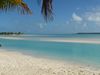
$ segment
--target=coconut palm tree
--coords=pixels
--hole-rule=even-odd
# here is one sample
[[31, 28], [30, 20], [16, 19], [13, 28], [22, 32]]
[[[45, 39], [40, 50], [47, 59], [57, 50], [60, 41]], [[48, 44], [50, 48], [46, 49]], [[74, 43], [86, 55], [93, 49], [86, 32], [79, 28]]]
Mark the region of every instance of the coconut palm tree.
[[[0, 10], [5, 11], [6, 11], [14, 9], [15, 11], [15, 9], [22, 14], [32, 14], [32, 12], [28, 6], [24, 1], [25, 0], [0, 0]], [[41, 8], [41, 12], [43, 15], [46, 21], [49, 19], [49, 20], [53, 18], [52, 15], [52, 0], [40, 0], [38, 1], [42, 4]]]

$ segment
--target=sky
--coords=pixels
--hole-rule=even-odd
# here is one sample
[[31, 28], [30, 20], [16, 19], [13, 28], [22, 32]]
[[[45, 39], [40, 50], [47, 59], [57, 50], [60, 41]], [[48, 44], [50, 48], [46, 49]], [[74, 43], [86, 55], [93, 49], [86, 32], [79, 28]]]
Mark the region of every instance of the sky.
[[29, 6], [33, 13], [32, 15], [24, 15], [18, 14], [18, 13], [14, 11], [10, 11], [6, 13], [1, 11], [0, 12], [0, 32], [22, 32], [26, 33], [41, 34], [64, 34], [71, 33], [88, 32], [100, 32], [100, 0], [53, 0], [53, 12], [54, 20], [47, 23], [46, 23], [41, 14], [41, 11], [40, 6], [37, 1], [38, 0], [25, 0], [25, 1]]

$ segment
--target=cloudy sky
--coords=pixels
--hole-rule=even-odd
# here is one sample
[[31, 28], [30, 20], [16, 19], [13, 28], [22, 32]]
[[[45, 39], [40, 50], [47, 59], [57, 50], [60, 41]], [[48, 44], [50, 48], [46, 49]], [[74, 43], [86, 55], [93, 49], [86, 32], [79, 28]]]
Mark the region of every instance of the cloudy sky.
[[25, 3], [26, 1], [33, 12], [33, 14], [31, 15], [21, 15], [14, 11], [10, 11], [6, 13], [5, 13], [1, 11], [0, 16], [1, 17], [0, 20], [0, 31], [19, 31], [27, 33], [42, 34], [64, 34], [69, 33], [86, 32], [100, 32], [100, 0], [54, 0], [53, 3], [54, 10], [53, 12], [54, 20], [51, 22], [45, 23], [45, 22], [42, 15], [41, 14], [40, 6], [38, 5], [37, 0], [25, 0]]

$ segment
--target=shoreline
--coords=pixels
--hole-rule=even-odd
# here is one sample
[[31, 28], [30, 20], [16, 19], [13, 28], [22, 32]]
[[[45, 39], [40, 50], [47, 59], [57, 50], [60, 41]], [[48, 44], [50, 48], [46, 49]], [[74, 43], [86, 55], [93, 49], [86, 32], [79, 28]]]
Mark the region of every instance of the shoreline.
[[24, 54], [18, 52], [14, 52], [1, 49], [0, 50], [0, 74], [5, 75], [13, 75], [11, 74], [16, 75], [100, 75], [100, 69], [96, 69], [92, 67], [84, 65], [77, 64], [73, 63], [67, 62], [56, 60], [49, 59], [45, 58], [39, 58]]
[[48, 38], [50, 39], [46, 38], [44, 39], [40, 39], [40, 41], [55, 42], [68, 43], [79, 43], [92, 44], [100, 44], [100, 40], [98, 39], [90, 39], [78, 38], [70, 38], [72, 39], [68, 38]]

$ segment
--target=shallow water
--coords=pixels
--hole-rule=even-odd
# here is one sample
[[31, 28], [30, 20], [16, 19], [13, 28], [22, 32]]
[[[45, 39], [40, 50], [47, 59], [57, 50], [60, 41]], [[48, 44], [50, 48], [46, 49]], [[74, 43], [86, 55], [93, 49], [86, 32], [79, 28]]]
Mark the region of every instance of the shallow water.
[[[14, 51], [14, 50], [16, 51], [29, 53], [33, 55], [40, 56], [42, 56], [52, 58], [64, 60], [69, 60], [82, 63], [91, 64], [95, 65], [100, 66], [100, 44], [96, 44], [80, 43], [69, 43], [65, 42], [67, 43], [61, 42], [53, 42], [45, 41], [41, 41], [38, 39], [37, 39], [36, 35], [35, 37], [33, 36], [29, 36], [25, 37], [25, 36], [22, 38], [32, 38], [30, 39], [24, 40], [4, 39], [0, 39], [0, 43], [2, 44], [2, 48], [10, 49]], [[75, 37], [71, 35], [71, 39], [72, 38], [86, 38], [86, 35], [83, 36], [79, 35], [76, 37], [75, 35]], [[89, 37], [89, 34], [87, 38], [97, 38], [99, 39], [100, 35], [95, 35], [97, 36], [93, 35], [95, 36], [92, 35]], [[65, 36], [59, 36], [62, 38], [69, 38], [70, 36], [66, 35], [68, 36], [63, 37]], [[51, 38], [58, 38], [53, 36], [52, 36]], [[50, 38], [50, 36], [47, 37], [46, 35], [46, 38]], [[38, 38], [42, 38], [40, 37], [38, 36]], [[92, 36], [94, 37], [91, 37]]]

